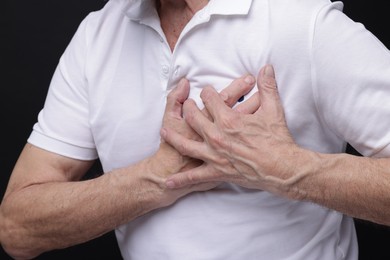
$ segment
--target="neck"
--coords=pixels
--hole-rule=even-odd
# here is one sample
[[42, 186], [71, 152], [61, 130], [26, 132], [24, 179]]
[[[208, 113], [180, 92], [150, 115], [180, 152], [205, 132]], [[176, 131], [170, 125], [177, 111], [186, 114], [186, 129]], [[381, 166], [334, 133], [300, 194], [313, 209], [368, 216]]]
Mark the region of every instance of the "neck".
[[156, 0], [156, 4], [158, 13], [160, 18], [162, 28], [165, 34], [171, 49], [173, 50], [179, 37], [181, 33], [184, 28], [194, 15], [197, 12], [207, 5], [208, 0]]

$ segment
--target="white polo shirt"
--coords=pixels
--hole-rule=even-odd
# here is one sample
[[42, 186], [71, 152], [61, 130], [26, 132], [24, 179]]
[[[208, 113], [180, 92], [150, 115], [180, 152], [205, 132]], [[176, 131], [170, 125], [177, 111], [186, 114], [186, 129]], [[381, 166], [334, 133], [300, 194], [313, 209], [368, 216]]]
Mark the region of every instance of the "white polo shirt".
[[[153, 154], [159, 146], [159, 133], [167, 94], [182, 77], [188, 77], [191, 85], [191, 97], [199, 101], [199, 94], [203, 86], [210, 84], [220, 90], [234, 79], [248, 72], [256, 75], [260, 67], [269, 62], [274, 65], [289, 128], [296, 142], [303, 147], [325, 153], [339, 153], [344, 151], [346, 142], [350, 143], [361, 153], [367, 156], [390, 156], [390, 55], [388, 50], [360, 24], [353, 22], [341, 12], [342, 4], [321, 0], [211, 0], [207, 6], [196, 14], [183, 31], [172, 54], [160, 26], [153, 0], [110, 0], [102, 10], [92, 13], [83, 21], [60, 61], [53, 78], [45, 105], [28, 141], [37, 146], [69, 157], [89, 160], [99, 157], [105, 171], [129, 165]], [[124, 259], [236, 259], [277, 259], [357, 259], [357, 244], [353, 220], [339, 213], [311, 203], [292, 201], [261, 191], [249, 190], [225, 183], [211, 191], [191, 194], [169, 207], [158, 210], [120, 227], [115, 231]]]

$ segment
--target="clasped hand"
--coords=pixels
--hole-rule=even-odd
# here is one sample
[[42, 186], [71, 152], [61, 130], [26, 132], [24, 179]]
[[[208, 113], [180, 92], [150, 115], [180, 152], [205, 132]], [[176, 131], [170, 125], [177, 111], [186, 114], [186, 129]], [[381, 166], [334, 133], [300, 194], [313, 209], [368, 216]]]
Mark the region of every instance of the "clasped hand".
[[193, 100], [187, 98], [180, 109], [176, 109], [176, 117], [179, 117], [189, 125], [196, 134], [181, 133], [166, 125], [162, 126], [161, 137], [183, 155], [203, 161], [200, 166], [182, 171], [169, 177], [165, 184], [172, 189], [181, 188], [190, 185], [208, 182], [227, 182], [234, 183], [247, 188], [260, 189], [280, 194], [287, 193], [296, 179], [293, 174], [294, 170], [294, 160], [301, 150], [295, 143], [288, 130], [278, 92], [273, 67], [269, 64], [260, 70], [257, 81], [258, 91], [251, 98], [235, 107], [225, 101], [223, 95], [219, 94], [211, 87], [205, 87], [201, 93], [201, 98], [205, 106], [204, 110], [199, 109]]
[[[185, 172], [192, 169], [196, 169], [205, 162], [193, 156], [186, 156], [182, 154], [176, 149], [162, 139], [159, 150], [150, 158], [146, 159], [147, 171], [152, 174], [146, 175], [144, 173], [142, 178], [146, 178], [157, 186], [158, 194], [164, 195], [158, 195], [159, 207], [169, 205], [179, 198], [191, 192], [210, 190], [218, 185], [221, 181], [206, 181], [193, 183], [172, 189], [167, 188], [166, 183], [167, 178], [179, 172]], [[190, 87], [188, 80], [182, 79], [177, 86], [169, 93], [163, 119], [163, 129], [168, 129], [184, 139], [202, 142], [203, 138], [195, 131], [187, 123], [183, 117], [183, 106], [186, 102], [188, 98]], [[242, 96], [247, 94], [255, 87], [255, 78], [251, 75], [246, 75], [232, 81], [230, 85], [217, 94], [225, 105], [230, 108], [235, 105]], [[258, 107], [258, 96], [253, 96], [245, 102], [235, 107], [243, 113], [253, 113]], [[211, 118], [207, 110], [203, 109], [200, 113], [207, 118]]]

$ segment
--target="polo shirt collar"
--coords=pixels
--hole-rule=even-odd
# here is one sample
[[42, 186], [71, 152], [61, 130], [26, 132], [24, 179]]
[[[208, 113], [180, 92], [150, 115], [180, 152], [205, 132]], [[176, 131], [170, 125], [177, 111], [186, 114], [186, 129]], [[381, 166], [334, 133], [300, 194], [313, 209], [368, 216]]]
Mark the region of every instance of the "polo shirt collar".
[[212, 15], [246, 15], [248, 14], [253, 0], [210, 0], [210, 2], [207, 9], [209, 13], [210, 17]]
[[155, 6], [155, 4], [154, 0], [129, 0], [127, 5], [125, 11], [126, 16], [131, 20], [137, 21], [141, 21], [147, 19], [158, 16]]
[[[217, 15], [247, 15], [250, 9], [253, 0], [210, 0], [209, 4], [204, 8], [204, 15], [208, 16]], [[157, 14], [154, 0], [129, 0], [125, 12], [126, 14], [131, 20], [142, 21], [148, 20], [153, 17], [155, 18]]]

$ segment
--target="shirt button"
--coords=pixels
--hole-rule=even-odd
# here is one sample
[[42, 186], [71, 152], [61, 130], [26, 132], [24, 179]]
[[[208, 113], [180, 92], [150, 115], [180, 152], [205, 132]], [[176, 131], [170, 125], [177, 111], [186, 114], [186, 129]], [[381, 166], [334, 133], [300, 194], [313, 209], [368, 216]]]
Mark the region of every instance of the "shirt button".
[[162, 67], [162, 71], [164, 74], [168, 74], [169, 72], [169, 67], [165, 65]]
[[177, 76], [178, 76], [180, 72], [180, 68], [178, 67], [177, 67], [174, 72], [174, 75]]

